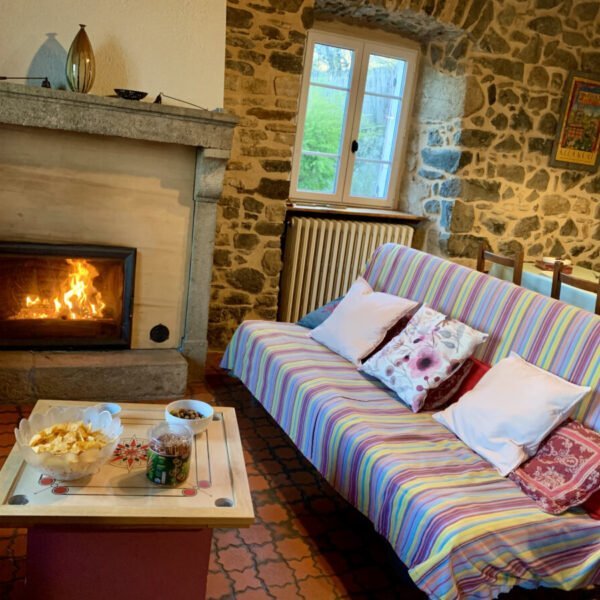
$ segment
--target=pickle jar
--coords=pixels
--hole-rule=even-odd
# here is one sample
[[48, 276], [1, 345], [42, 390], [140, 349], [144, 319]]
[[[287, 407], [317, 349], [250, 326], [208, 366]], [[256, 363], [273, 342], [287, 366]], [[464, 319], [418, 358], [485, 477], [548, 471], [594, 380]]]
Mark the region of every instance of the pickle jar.
[[188, 477], [193, 446], [193, 432], [184, 425], [173, 424], [164, 422], [152, 427], [149, 432], [149, 440], [147, 452], [147, 459], [146, 476], [153, 483], [166, 486], [176, 486], [184, 482]]

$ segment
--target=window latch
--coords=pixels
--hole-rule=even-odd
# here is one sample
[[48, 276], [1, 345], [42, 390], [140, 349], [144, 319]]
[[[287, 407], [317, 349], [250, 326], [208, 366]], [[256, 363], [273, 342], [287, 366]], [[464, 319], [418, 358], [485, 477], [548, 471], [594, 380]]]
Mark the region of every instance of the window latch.
[[351, 151], [352, 153], [356, 153], [358, 151], [359, 145], [357, 141], [355, 140], [353, 140], [351, 144]]

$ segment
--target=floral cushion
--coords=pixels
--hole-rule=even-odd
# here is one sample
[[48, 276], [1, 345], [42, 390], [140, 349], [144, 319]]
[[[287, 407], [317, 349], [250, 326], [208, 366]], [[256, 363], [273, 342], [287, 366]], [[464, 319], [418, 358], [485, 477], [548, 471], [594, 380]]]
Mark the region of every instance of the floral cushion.
[[314, 329], [327, 319], [337, 307], [343, 298], [343, 296], [341, 296], [310, 312], [303, 316], [297, 323], [297, 324], [310, 329]]
[[547, 513], [558, 514], [570, 508], [584, 503], [592, 494], [600, 489], [600, 434], [575, 421], [567, 421], [561, 425], [543, 442], [535, 456], [531, 458], [508, 476]]
[[414, 412], [418, 412], [425, 404], [429, 392], [437, 387], [460, 368], [463, 362], [471, 356], [477, 346], [487, 338], [487, 334], [481, 333], [426, 306], [422, 306], [401, 333], [382, 349], [362, 365], [362, 370], [380, 380], [394, 391]]

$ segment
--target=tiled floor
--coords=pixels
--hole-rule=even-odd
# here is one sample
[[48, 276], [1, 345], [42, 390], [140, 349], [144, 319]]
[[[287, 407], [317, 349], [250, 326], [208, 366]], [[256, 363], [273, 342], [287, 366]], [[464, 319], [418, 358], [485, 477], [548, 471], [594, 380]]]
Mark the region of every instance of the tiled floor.
[[[213, 366], [208, 369], [206, 384], [193, 386], [192, 394], [203, 397], [210, 392], [219, 404], [236, 407], [257, 519], [252, 528], [236, 530], [215, 530], [208, 583], [208, 597], [212, 599], [288, 599], [325, 600], [343, 598], [412, 600], [425, 597], [412, 583], [404, 567], [385, 540], [375, 533], [369, 522], [337, 495], [332, 489], [297, 451], [289, 440], [238, 382], [223, 375], [215, 365], [213, 356]], [[25, 573], [26, 538], [23, 530], [0, 529], [0, 598], [21, 598]], [[13, 426], [31, 410], [30, 406], [5, 406], [0, 409], [0, 455], [3, 461], [13, 444]], [[563, 593], [551, 590], [536, 592], [516, 590], [502, 598], [520, 599], [539, 598], [599, 598], [593, 592]]]

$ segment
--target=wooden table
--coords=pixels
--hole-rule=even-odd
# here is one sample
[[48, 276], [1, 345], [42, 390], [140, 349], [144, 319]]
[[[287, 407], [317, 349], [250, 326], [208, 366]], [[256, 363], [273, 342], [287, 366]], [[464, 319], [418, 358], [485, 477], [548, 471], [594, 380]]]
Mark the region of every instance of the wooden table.
[[[158, 404], [121, 404], [124, 430], [114, 456], [96, 475], [75, 481], [63, 482], [42, 475], [24, 462], [18, 449], [14, 446], [0, 474], [0, 526], [28, 527], [27, 572], [27, 597], [66, 600], [84, 597], [88, 600], [147, 598], [204, 598], [213, 527], [247, 527], [255, 520], [235, 413], [233, 408], [215, 408], [215, 418], [206, 431], [196, 436], [188, 481], [175, 488], [163, 488], [150, 483], [145, 476], [145, 450], [148, 429], [164, 419], [164, 407]], [[33, 412], [45, 411], [55, 405], [89, 406], [95, 403], [52, 400], [39, 400]]]
[[[553, 272], [541, 269], [532, 263], [523, 263], [523, 272], [521, 286], [546, 296], [550, 296]], [[596, 298], [595, 294], [564, 284], [561, 288], [561, 300], [566, 303], [574, 305], [594, 313]], [[572, 276], [589, 281], [598, 282], [599, 275], [593, 271], [582, 267], [573, 266]], [[512, 281], [512, 269], [495, 264], [490, 267], [489, 274], [508, 281]]]

